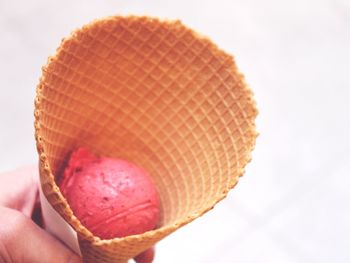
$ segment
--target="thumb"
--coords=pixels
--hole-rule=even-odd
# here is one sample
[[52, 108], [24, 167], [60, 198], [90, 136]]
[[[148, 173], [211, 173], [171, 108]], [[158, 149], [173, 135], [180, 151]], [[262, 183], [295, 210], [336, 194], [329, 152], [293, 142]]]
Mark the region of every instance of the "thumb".
[[35, 224], [32, 220], [16, 210], [0, 207], [0, 259], [5, 259], [5, 262], [12, 262], [17, 263], [21, 262], [32, 263], [48, 262], [53, 263], [75, 263], [82, 262], [80, 258], [67, 248], [61, 243]]
[[153, 262], [154, 257], [155, 253], [155, 249], [156, 248], [152, 247], [148, 249], [135, 257], [134, 259], [136, 263], [149, 263]]

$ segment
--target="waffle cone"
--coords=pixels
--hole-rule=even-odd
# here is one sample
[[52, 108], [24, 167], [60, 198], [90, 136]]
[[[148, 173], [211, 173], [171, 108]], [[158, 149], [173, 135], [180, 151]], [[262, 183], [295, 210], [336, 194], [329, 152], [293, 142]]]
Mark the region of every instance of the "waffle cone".
[[[254, 122], [257, 112], [251, 92], [237, 68], [232, 57], [221, 50], [208, 39], [192, 31], [177, 21], [162, 21], [153, 18], [128, 16], [124, 17], [110, 17], [90, 23], [63, 40], [55, 55], [50, 57], [38, 85], [35, 107], [35, 126], [37, 146], [40, 157], [40, 178], [43, 192], [52, 206], [78, 233], [80, 247], [85, 262], [124, 262], [148, 248], [180, 227], [190, 222], [212, 208], [215, 204], [226, 196], [229, 190], [235, 186], [248, 161], [255, 143], [256, 135]], [[103, 240], [95, 236], [76, 218], [57, 185], [55, 179], [61, 173], [72, 150], [80, 146], [84, 146], [101, 155], [126, 159], [142, 167], [151, 174], [160, 195], [162, 207], [161, 227], [143, 234], [108, 240]]]

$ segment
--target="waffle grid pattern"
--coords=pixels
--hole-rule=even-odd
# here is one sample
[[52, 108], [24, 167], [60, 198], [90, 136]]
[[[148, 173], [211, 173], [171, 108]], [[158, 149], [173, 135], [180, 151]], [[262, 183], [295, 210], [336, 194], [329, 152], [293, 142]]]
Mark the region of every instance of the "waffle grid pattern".
[[[78, 231], [85, 262], [124, 262], [152, 245], [181, 226], [188, 223], [213, 207], [237, 182], [250, 158], [255, 142], [256, 134], [254, 122], [257, 111], [250, 91], [237, 69], [231, 56], [220, 50], [208, 39], [183, 26], [179, 21], [162, 21], [152, 18], [132, 17], [111, 17], [96, 21], [76, 31], [64, 41], [43, 69], [43, 74], [37, 90], [35, 117], [36, 136], [41, 168], [41, 183], [45, 194], [53, 206]], [[76, 147], [83, 145], [100, 154], [128, 159], [148, 170], [152, 176], [160, 193], [162, 205], [162, 226], [158, 229], [139, 235], [109, 240], [102, 240], [94, 236], [77, 220], [57, 187], [56, 182], [70, 152]]]

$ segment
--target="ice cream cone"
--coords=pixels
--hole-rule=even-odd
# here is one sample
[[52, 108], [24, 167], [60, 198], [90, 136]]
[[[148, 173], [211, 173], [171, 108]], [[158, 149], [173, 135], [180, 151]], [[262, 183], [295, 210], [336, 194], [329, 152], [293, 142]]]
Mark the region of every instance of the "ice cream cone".
[[[40, 174], [42, 190], [51, 205], [78, 233], [80, 247], [85, 262], [124, 262], [150, 247], [180, 227], [201, 216], [226, 196], [229, 190], [235, 186], [249, 160], [255, 144], [256, 134], [254, 122], [257, 112], [251, 92], [237, 68], [232, 57], [221, 50], [207, 38], [200, 35], [176, 21], [163, 21], [154, 18], [129, 16], [125, 17], [110, 17], [95, 21], [74, 32], [64, 40], [45, 66], [38, 86], [35, 107], [35, 127], [37, 146], [40, 157]], [[161, 226], [157, 229], [138, 235], [108, 240], [101, 240], [84, 227], [74, 215], [57, 185], [56, 180], [65, 166], [70, 152], [81, 145], [101, 155], [126, 159], [142, 167], [150, 173], [161, 197], [162, 211]]]

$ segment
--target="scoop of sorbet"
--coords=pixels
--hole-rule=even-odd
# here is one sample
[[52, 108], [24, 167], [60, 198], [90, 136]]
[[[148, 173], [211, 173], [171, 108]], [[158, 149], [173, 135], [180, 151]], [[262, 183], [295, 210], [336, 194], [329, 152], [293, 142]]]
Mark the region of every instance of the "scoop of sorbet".
[[72, 153], [67, 166], [59, 183], [61, 191], [67, 200], [74, 214], [81, 222], [86, 227], [95, 235], [103, 239], [108, 239], [143, 233], [156, 228], [159, 222], [160, 212], [160, 203], [157, 191], [148, 173], [139, 167], [124, 160], [97, 156], [82, 147]]

